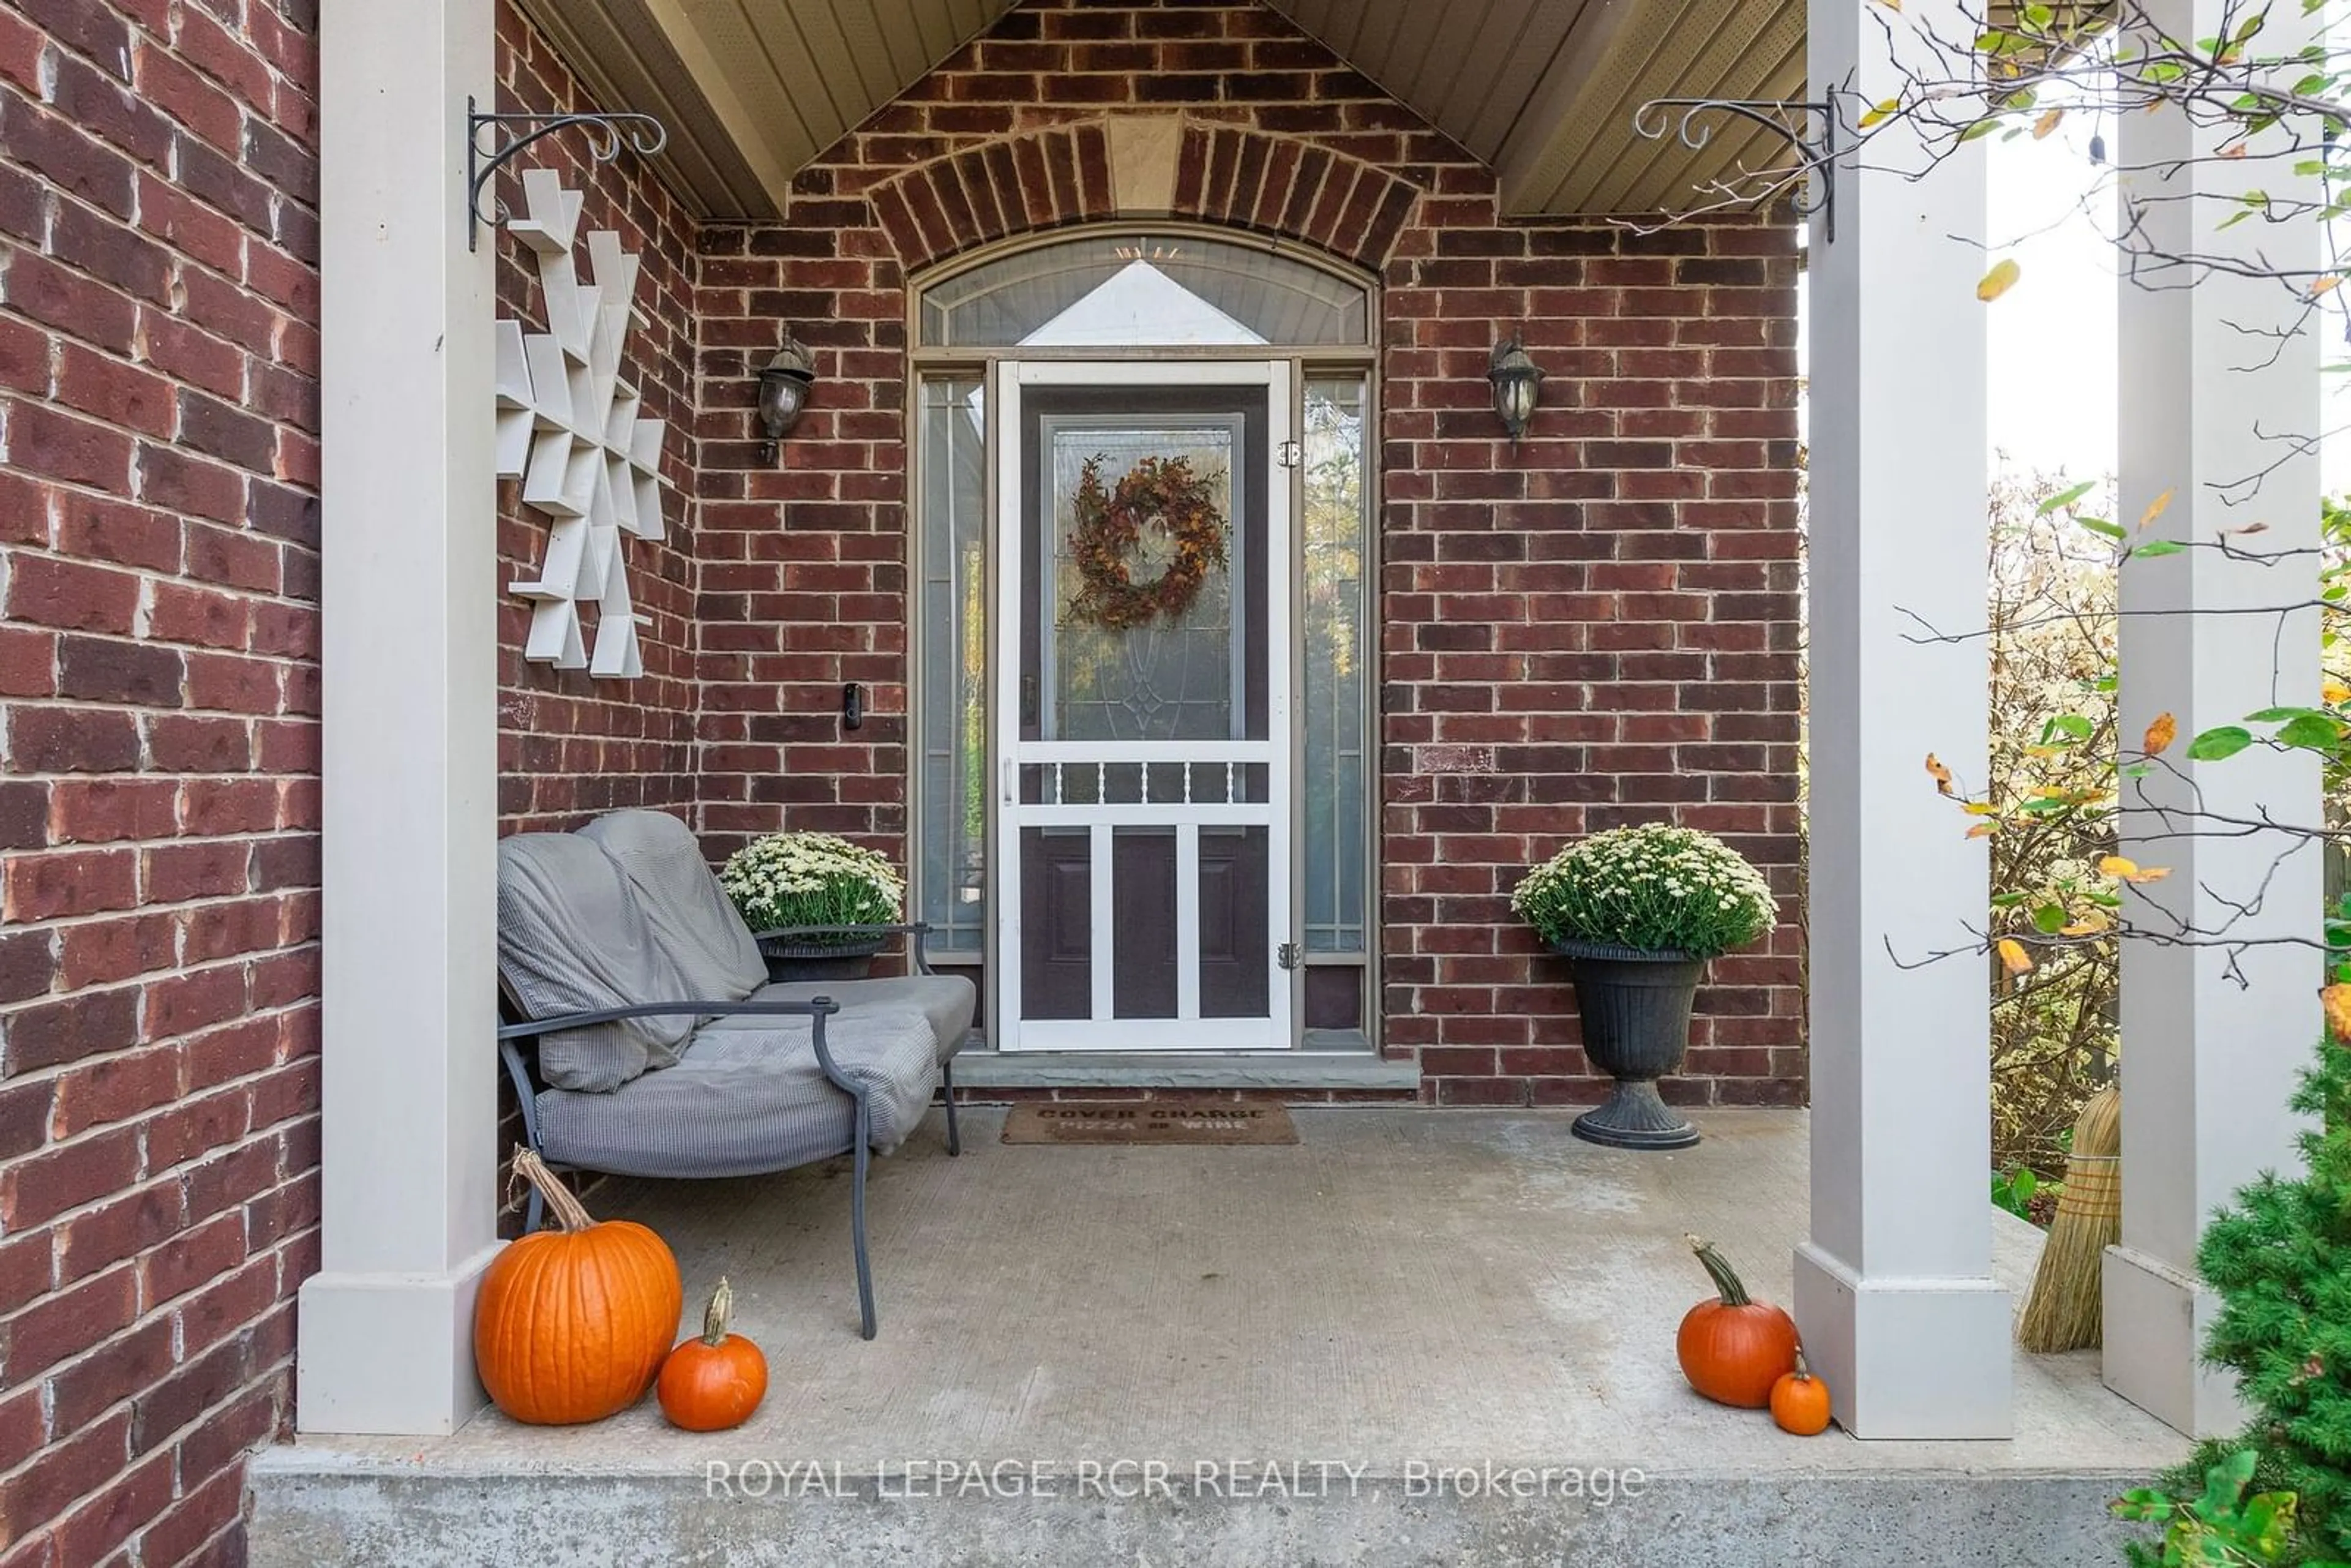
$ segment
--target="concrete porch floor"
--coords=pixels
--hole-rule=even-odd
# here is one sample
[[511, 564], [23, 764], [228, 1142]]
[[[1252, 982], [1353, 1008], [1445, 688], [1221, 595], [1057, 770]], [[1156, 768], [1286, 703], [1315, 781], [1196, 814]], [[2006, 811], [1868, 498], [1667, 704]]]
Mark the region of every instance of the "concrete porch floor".
[[[722, 1271], [734, 1281], [737, 1324], [770, 1358], [769, 1398], [744, 1429], [703, 1437], [669, 1429], [652, 1402], [592, 1427], [530, 1429], [489, 1412], [446, 1440], [314, 1438], [266, 1453], [255, 1468], [255, 1563], [2052, 1563], [2118, 1560], [2105, 1499], [2186, 1453], [2184, 1441], [2100, 1385], [2095, 1354], [2017, 1360], [2015, 1439], [1999, 1443], [1872, 1443], [1783, 1436], [1765, 1415], [1713, 1406], [1686, 1387], [1673, 1359], [1674, 1327], [1708, 1287], [1680, 1238], [1692, 1229], [1720, 1240], [1759, 1294], [1784, 1301], [1805, 1214], [1805, 1116], [1784, 1111], [1706, 1113], [1700, 1146], [1667, 1155], [1603, 1150], [1570, 1137], [1566, 1114], [1301, 1108], [1299, 1146], [1214, 1148], [1008, 1147], [998, 1110], [967, 1112], [963, 1158], [946, 1156], [939, 1119], [875, 1172], [870, 1199], [881, 1338], [858, 1340], [844, 1164], [754, 1181], [607, 1186], [598, 1213], [644, 1220], [671, 1242], [684, 1273], [689, 1317]], [[1433, 1477], [1443, 1467], [1642, 1471], [1640, 1497], [1525, 1498]], [[2022, 1294], [2039, 1234], [2001, 1217], [1996, 1269]], [[1019, 1461], [983, 1491], [935, 1499], [938, 1466]], [[1265, 1464], [1305, 1467], [1298, 1496], [1264, 1490]], [[1144, 1485], [1146, 1461], [1166, 1464], [1165, 1491]], [[1237, 1497], [1236, 1460], [1259, 1482]]]

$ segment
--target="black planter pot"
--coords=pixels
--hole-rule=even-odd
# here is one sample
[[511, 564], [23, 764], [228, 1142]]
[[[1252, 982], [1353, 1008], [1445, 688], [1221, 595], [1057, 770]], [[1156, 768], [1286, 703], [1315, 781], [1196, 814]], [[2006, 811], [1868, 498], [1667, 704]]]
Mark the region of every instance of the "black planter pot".
[[1700, 1134], [1660, 1099], [1655, 1081], [1679, 1067], [1686, 1051], [1695, 993], [1705, 973], [1706, 961], [1677, 951], [1651, 951], [1593, 943], [1562, 940], [1554, 948], [1571, 959], [1586, 1056], [1616, 1081], [1606, 1103], [1575, 1119], [1572, 1129], [1578, 1137], [1610, 1146], [1644, 1149], [1673, 1149], [1697, 1145]]
[[770, 983], [862, 979], [868, 976], [872, 957], [879, 953], [888, 938], [878, 936], [847, 943], [822, 944], [787, 938], [760, 938], [757, 943], [768, 970]]

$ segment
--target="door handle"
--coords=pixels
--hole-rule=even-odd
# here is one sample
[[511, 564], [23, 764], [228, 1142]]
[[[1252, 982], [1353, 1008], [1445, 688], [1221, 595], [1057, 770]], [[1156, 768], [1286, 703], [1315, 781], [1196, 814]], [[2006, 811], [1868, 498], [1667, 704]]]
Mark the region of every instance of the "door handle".
[[1001, 761], [999, 772], [1002, 803], [1009, 807], [1017, 803], [1018, 762], [1010, 758], [1006, 758]]

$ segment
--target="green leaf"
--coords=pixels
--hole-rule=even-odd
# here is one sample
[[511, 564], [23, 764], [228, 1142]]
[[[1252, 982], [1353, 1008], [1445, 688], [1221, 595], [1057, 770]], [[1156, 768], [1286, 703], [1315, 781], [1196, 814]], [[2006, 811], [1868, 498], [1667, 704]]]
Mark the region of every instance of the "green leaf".
[[2343, 736], [2342, 727], [2333, 719], [2322, 715], [2308, 715], [2291, 720], [2280, 729], [2275, 738], [2285, 746], [2322, 751], [2334, 751], [2341, 742]]
[[2240, 1534], [2261, 1561], [2274, 1561], [2293, 1532], [2296, 1511], [2297, 1497], [2292, 1492], [2270, 1492], [2254, 1496], [2245, 1504]]
[[2069, 713], [2056, 716], [2050, 720], [2050, 728], [2077, 739], [2088, 739], [2094, 733], [2095, 727], [2091, 720], [2084, 716]]
[[2035, 509], [2035, 517], [2044, 517], [2057, 510], [2074, 505], [2095, 488], [2096, 481], [2085, 481], [2071, 486], [2042, 501]]
[[2039, 1180], [2036, 1174], [2030, 1166], [2019, 1168], [2011, 1180], [2011, 1190], [2020, 1204], [2027, 1204], [2037, 1189]]
[[2236, 1450], [2210, 1467], [2207, 1473], [2207, 1483], [2202, 1503], [2207, 1510], [2217, 1511], [2232, 1506], [2252, 1479], [2258, 1458], [2256, 1450], [2250, 1446]]
[[2035, 927], [2044, 935], [2056, 935], [2067, 923], [2067, 914], [2062, 906], [2054, 904], [2044, 904], [2033, 910], [2032, 917]]
[[2128, 552], [2133, 559], [2152, 558], [2180, 553], [2186, 547], [2180, 543], [2168, 540], [2152, 540], [2136, 547]]
[[2241, 727], [2231, 726], [2213, 728], [2198, 735], [2189, 747], [2187, 755], [2192, 761], [2220, 760], [2235, 755], [2253, 743], [2254, 736]]
[[2263, 709], [2245, 716], [2245, 722], [2281, 724], [2308, 716], [2325, 716], [2325, 710], [2304, 706], [2276, 706]]
[[2076, 517], [2075, 521], [2082, 527], [2094, 532], [2118, 541], [2126, 539], [2127, 533], [2121, 526], [2105, 518], [2092, 517]]

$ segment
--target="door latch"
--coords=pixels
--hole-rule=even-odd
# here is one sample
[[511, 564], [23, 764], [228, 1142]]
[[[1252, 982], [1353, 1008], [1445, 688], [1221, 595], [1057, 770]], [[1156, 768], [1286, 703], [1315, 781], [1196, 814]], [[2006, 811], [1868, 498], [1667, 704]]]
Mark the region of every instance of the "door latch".
[[1298, 944], [1287, 942], [1279, 945], [1277, 951], [1277, 960], [1280, 967], [1285, 971], [1294, 971], [1300, 967], [1301, 960], [1301, 949]]

